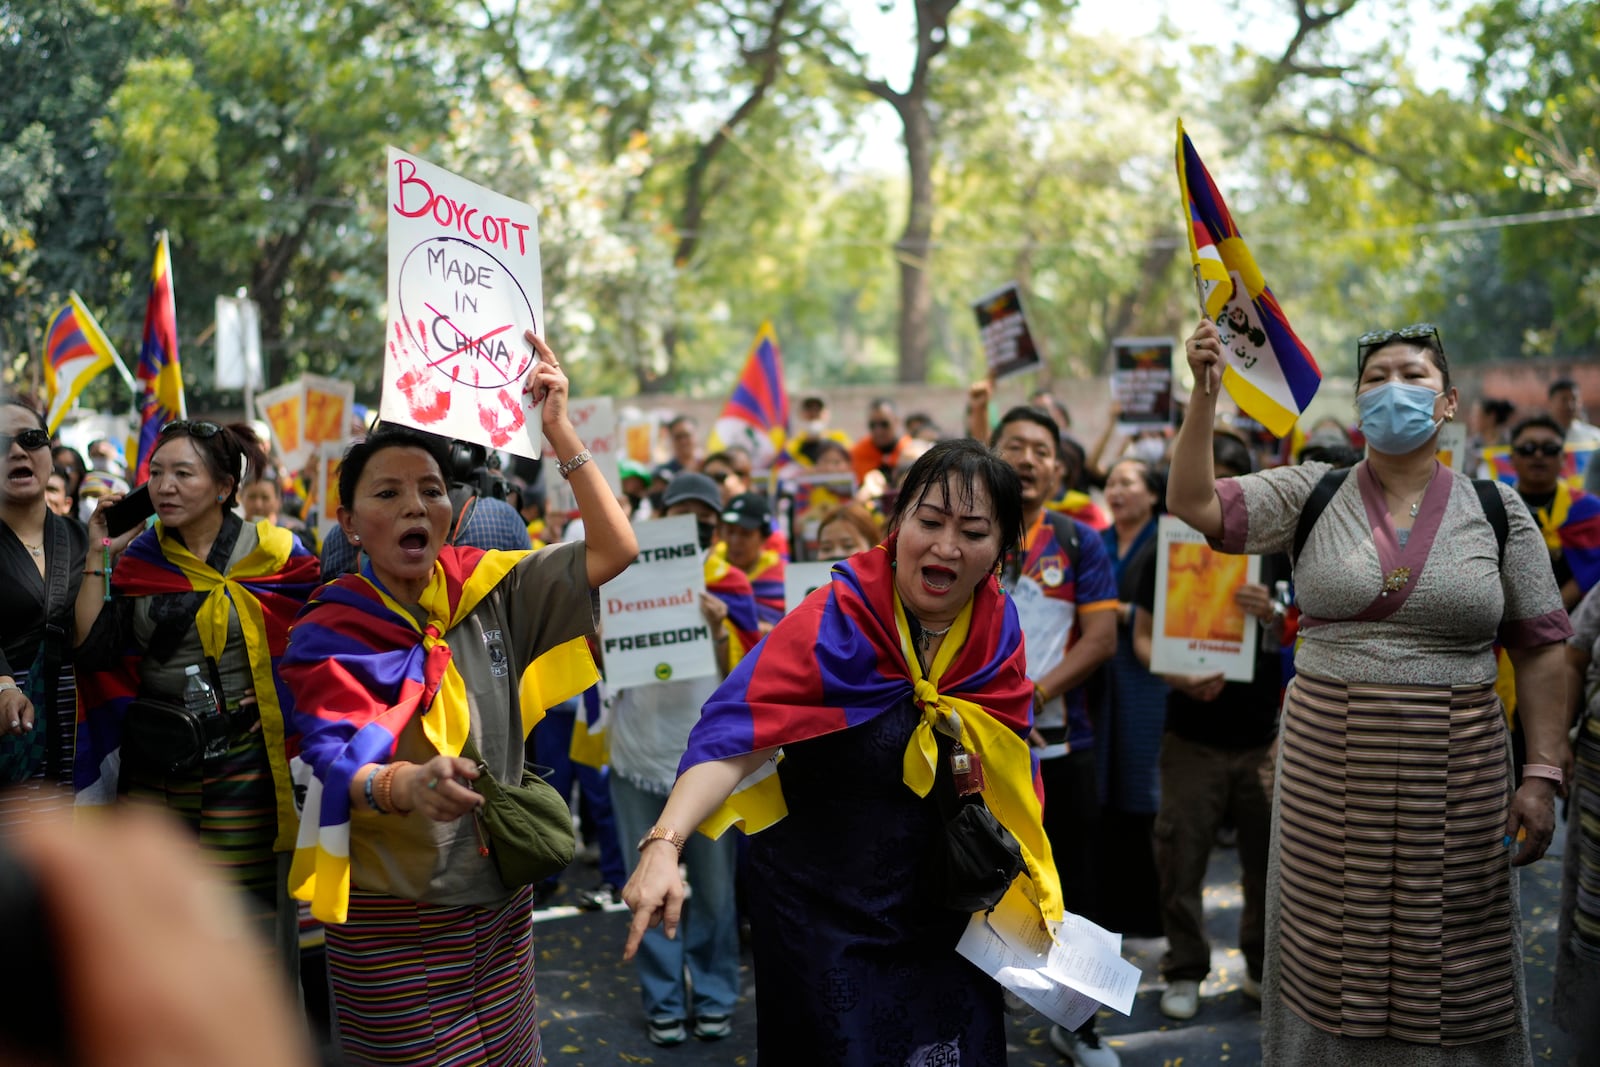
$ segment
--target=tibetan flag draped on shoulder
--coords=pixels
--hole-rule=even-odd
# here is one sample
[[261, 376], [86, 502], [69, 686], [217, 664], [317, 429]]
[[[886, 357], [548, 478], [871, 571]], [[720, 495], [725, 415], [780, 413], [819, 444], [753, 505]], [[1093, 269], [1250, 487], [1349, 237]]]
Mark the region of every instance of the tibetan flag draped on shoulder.
[[117, 364], [118, 355], [96, 320], [76, 292], [71, 292], [68, 303], [51, 323], [46, 337], [44, 366], [48, 409], [47, 417], [48, 431], [54, 434], [88, 382], [101, 372]]
[[136, 373], [140, 388], [139, 411], [140, 419], [134, 465], [130, 473], [130, 483], [141, 484], [147, 480], [149, 459], [161, 428], [169, 422], [187, 417], [179, 356], [174, 292], [168, 235], [163, 232], [159, 240], [153, 265], [140, 357]]
[[769, 470], [775, 465], [784, 447], [788, 430], [789, 410], [780, 349], [770, 322], [763, 322], [748, 356], [738, 383], [713, 428], [707, 444], [711, 452], [738, 444], [752, 453], [754, 470]]
[[[429, 743], [442, 755], [459, 755], [472, 723], [466, 685], [445, 639], [528, 553], [444, 547], [419, 602], [428, 619], [424, 626], [375, 582], [369, 567], [322, 587], [295, 621], [281, 675], [297, 696], [302, 758], [312, 770], [289, 879], [291, 894], [312, 904], [312, 915], [325, 922], [345, 922], [350, 884], [350, 783], [362, 765], [388, 762], [407, 723], [417, 714]], [[526, 668], [519, 691], [536, 693], [535, 703], [522, 705], [524, 737], [547, 708], [580, 694], [599, 678], [585, 639], [578, 638], [547, 651]]]
[[1580, 592], [1585, 594], [1600, 581], [1600, 498], [1562, 482], [1557, 484], [1555, 495], [1548, 508], [1536, 509], [1535, 516], [1548, 547], [1560, 555], [1561, 569], [1569, 571]]
[[[205, 655], [215, 660], [222, 656], [232, 617], [238, 616], [277, 800], [277, 850], [292, 848], [298, 824], [289, 764], [300, 750], [292, 694], [279, 673], [291, 623], [320, 581], [320, 563], [290, 531], [265, 520], [254, 525], [257, 545], [220, 575], [159, 525], [140, 534], [123, 554], [113, 573], [112, 591], [122, 598], [193, 592], [205, 594], [194, 621]], [[91, 666], [79, 660], [78, 671], [79, 706], [74, 777], [78, 804], [90, 806], [112, 803], [117, 795], [117, 760], [128, 704], [139, 695], [142, 649], [131, 645], [116, 652], [113, 662]]]
[[[830, 583], [815, 591], [772, 630], [704, 705], [678, 773], [698, 764], [791, 744], [866, 723], [912, 699], [923, 713], [903, 756], [904, 784], [921, 797], [933, 788], [938, 726], [958, 730], [963, 746], [978, 753], [987, 772], [983, 798], [1000, 822], [1019, 840], [1044, 919], [1061, 919], [1062, 903], [1054, 861], [1042, 827], [1042, 795], [1026, 735], [1032, 723], [1032, 687], [1026, 676], [1021, 630], [1015, 606], [993, 578], [985, 578], [952, 627], [925, 677], [912, 647], [910, 631], [893, 584], [892, 541], [835, 565]], [[768, 764], [699, 829], [714, 836], [734, 824], [752, 833], [786, 816], [780, 777]]]
[[1312, 355], [1294, 332], [1238, 230], [1219, 191], [1179, 121], [1176, 161], [1192, 263], [1204, 315], [1215, 323], [1222, 335], [1224, 355], [1223, 384], [1241, 409], [1277, 436], [1285, 437], [1317, 392], [1322, 375]]

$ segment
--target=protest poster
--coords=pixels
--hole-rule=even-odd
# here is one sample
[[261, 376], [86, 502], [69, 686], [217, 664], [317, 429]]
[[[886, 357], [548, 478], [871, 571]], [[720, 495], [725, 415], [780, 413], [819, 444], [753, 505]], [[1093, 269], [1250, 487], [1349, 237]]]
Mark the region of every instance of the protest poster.
[[1463, 423], [1448, 422], [1441, 425], [1437, 439], [1437, 458], [1446, 468], [1472, 476], [1471, 462], [1473, 457], [1467, 445], [1467, 428]]
[[622, 442], [623, 456], [646, 467], [656, 467], [654, 445], [660, 431], [660, 420], [657, 415], [639, 413], [636, 409], [631, 413], [619, 419], [619, 432]]
[[522, 388], [536, 357], [523, 332], [544, 329], [537, 219], [534, 208], [491, 191], [391, 146], [388, 151], [388, 319], [380, 418], [537, 460], [542, 442], [538, 409]]
[[325, 542], [329, 533], [338, 523], [338, 509], [340, 505], [340, 498], [338, 477], [345, 447], [341, 442], [327, 442], [318, 446], [316, 456], [316, 484], [317, 534], [320, 542]]
[[311, 457], [311, 448], [304, 434], [305, 412], [305, 389], [303, 380], [296, 381], [253, 394], [257, 417], [268, 426], [279, 459], [289, 470], [298, 470], [306, 466]]
[[712, 633], [700, 610], [700, 595], [705, 591], [704, 574], [694, 517], [681, 515], [639, 523], [634, 529], [640, 549], [636, 559], [621, 575], [601, 587], [601, 639], [607, 687], [616, 689], [709, 676], [717, 674]]
[[308, 444], [314, 448], [326, 444], [344, 445], [349, 439], [354, 397], [354, 383], [310, 374], [305, 374], [300, 379], [305, 388], [305, 412], [304, 435]]
[[858, 485], [851, 472], [790, 474], [782, 479], [780, 485], [781, 496], [788, 498], [789, 538], [797, 560], [812, 560], [816, 558], [820, 518], [830, 510], [853, 499]]
[[1161, 516], [1158, 526], [1156, 599], [1154, 613], [1151, 671], [1160, 674], [1200, 675], [1220, 672], [1230, 681], [1253, 681], [1259, 624], [1235, 602], [1235, 594], [1244, 584], [1259, 582], [1260, 557], [1219, 553], [1210, 548], [1203, 536], [1173, 516]]
[[831, 582], [831, 572], [834, 565], [834, 561], [798, 562], [791, 562], [785, 567], [785, 603], [787, 612], [791, 612], [813, 591]]
[[1016, 283], [1008, 284], [973, 303], [984, 350], [988, 374], [991, 379], [998, 379], [1037, 368], [1041, 362], [1041, 357], [1025, 317], [1020, 290]]
[[591, 453], [592, 461], [601, 472], [614, 495], [621, 495], [618, 465], [619, 437], [613, 402], [609, 396], [596, 398], [568, 400], [568, 416], [579, 438]]
[[1128, 436], [1141, 431], [1165, 429], [1173, 424], [1173, 384], [1172, 355], [1177, 343], [1173, 338], [1124, 337], [1113, 340], [1114, 370], [1112, 384], [1112, 398], [1120, 407], [1117, 422], [1117, 431]]

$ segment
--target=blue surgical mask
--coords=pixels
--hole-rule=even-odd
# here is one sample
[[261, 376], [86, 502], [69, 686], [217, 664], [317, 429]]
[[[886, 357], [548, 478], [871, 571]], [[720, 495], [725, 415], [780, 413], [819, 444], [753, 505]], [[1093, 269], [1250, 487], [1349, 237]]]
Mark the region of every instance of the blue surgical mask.
[[1357, 400], [1360, 427], [1369, 445], [1375, 450], [1388, 455], [1403, 455], [1419, 449], [1431, 438], [1443, 420], [1434, 418], [1434, 405], [1440, 393], [1427, 387], [1399, 382], [1389, 382], [1360, 395]]

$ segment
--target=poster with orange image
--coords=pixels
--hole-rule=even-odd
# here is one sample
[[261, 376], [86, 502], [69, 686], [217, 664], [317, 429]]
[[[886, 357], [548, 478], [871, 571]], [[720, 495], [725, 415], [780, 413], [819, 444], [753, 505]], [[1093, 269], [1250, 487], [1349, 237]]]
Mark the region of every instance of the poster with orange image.
[[314, 448], [327, 443], [343, 446], [349, 440], [351, 412], [354, 402], [354, 383], [308, 374], [301, 377], [305, 394], [305, 414], [304, 435], [308, 444]]
[[1259, 582], [1260, 557], [1224, 554], [1211, 549], [1202, 535], [1172, 516], [1161, 517], [1158, 527], [1156, 599], [1153, 623], [1151, 670], [1159, 674], [1205, 675], [1220, 672], [1230, 681], [1253, 681], [1259, 626], [1237, 603], [1234, 596], [1244, 584]]
[[306, 465], [312, 453], [305, 434], [305, 390], [303, 382], [298, 380], [255, 394], [254, 401], [258, 418], [269, 426], [278, 459], [289, 469], [297, 471]]
[[317, 449], [315, 499], [317, 515], [317, 530], [319, 542], [325, 542], [329, 532], [338, 524], [337, 512], [340, 505], [338, 474], [344, 451], [343, 444], [330, 442], [320, 445]]

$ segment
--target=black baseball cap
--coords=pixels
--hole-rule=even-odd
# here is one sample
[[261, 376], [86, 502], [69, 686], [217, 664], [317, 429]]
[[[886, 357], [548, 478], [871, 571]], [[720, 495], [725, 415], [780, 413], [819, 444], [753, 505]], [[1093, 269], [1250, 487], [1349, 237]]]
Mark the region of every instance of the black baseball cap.
[[678, 503], [688, 501], [696, 501], [706, 505], [714, 512], [720, 511], [722, 504], [720, 490], [716, 482], [707, 476], [696, 472], [684, 472], [673, 478], [663, 494], [663, 505], [668, 508]]
[[741, 494], [730, 500], [721, 514], [721, 520], [725, 523], [752, 529], [769, 529], [772, 511], [769, 501], [763, 494], [751, 492]]

